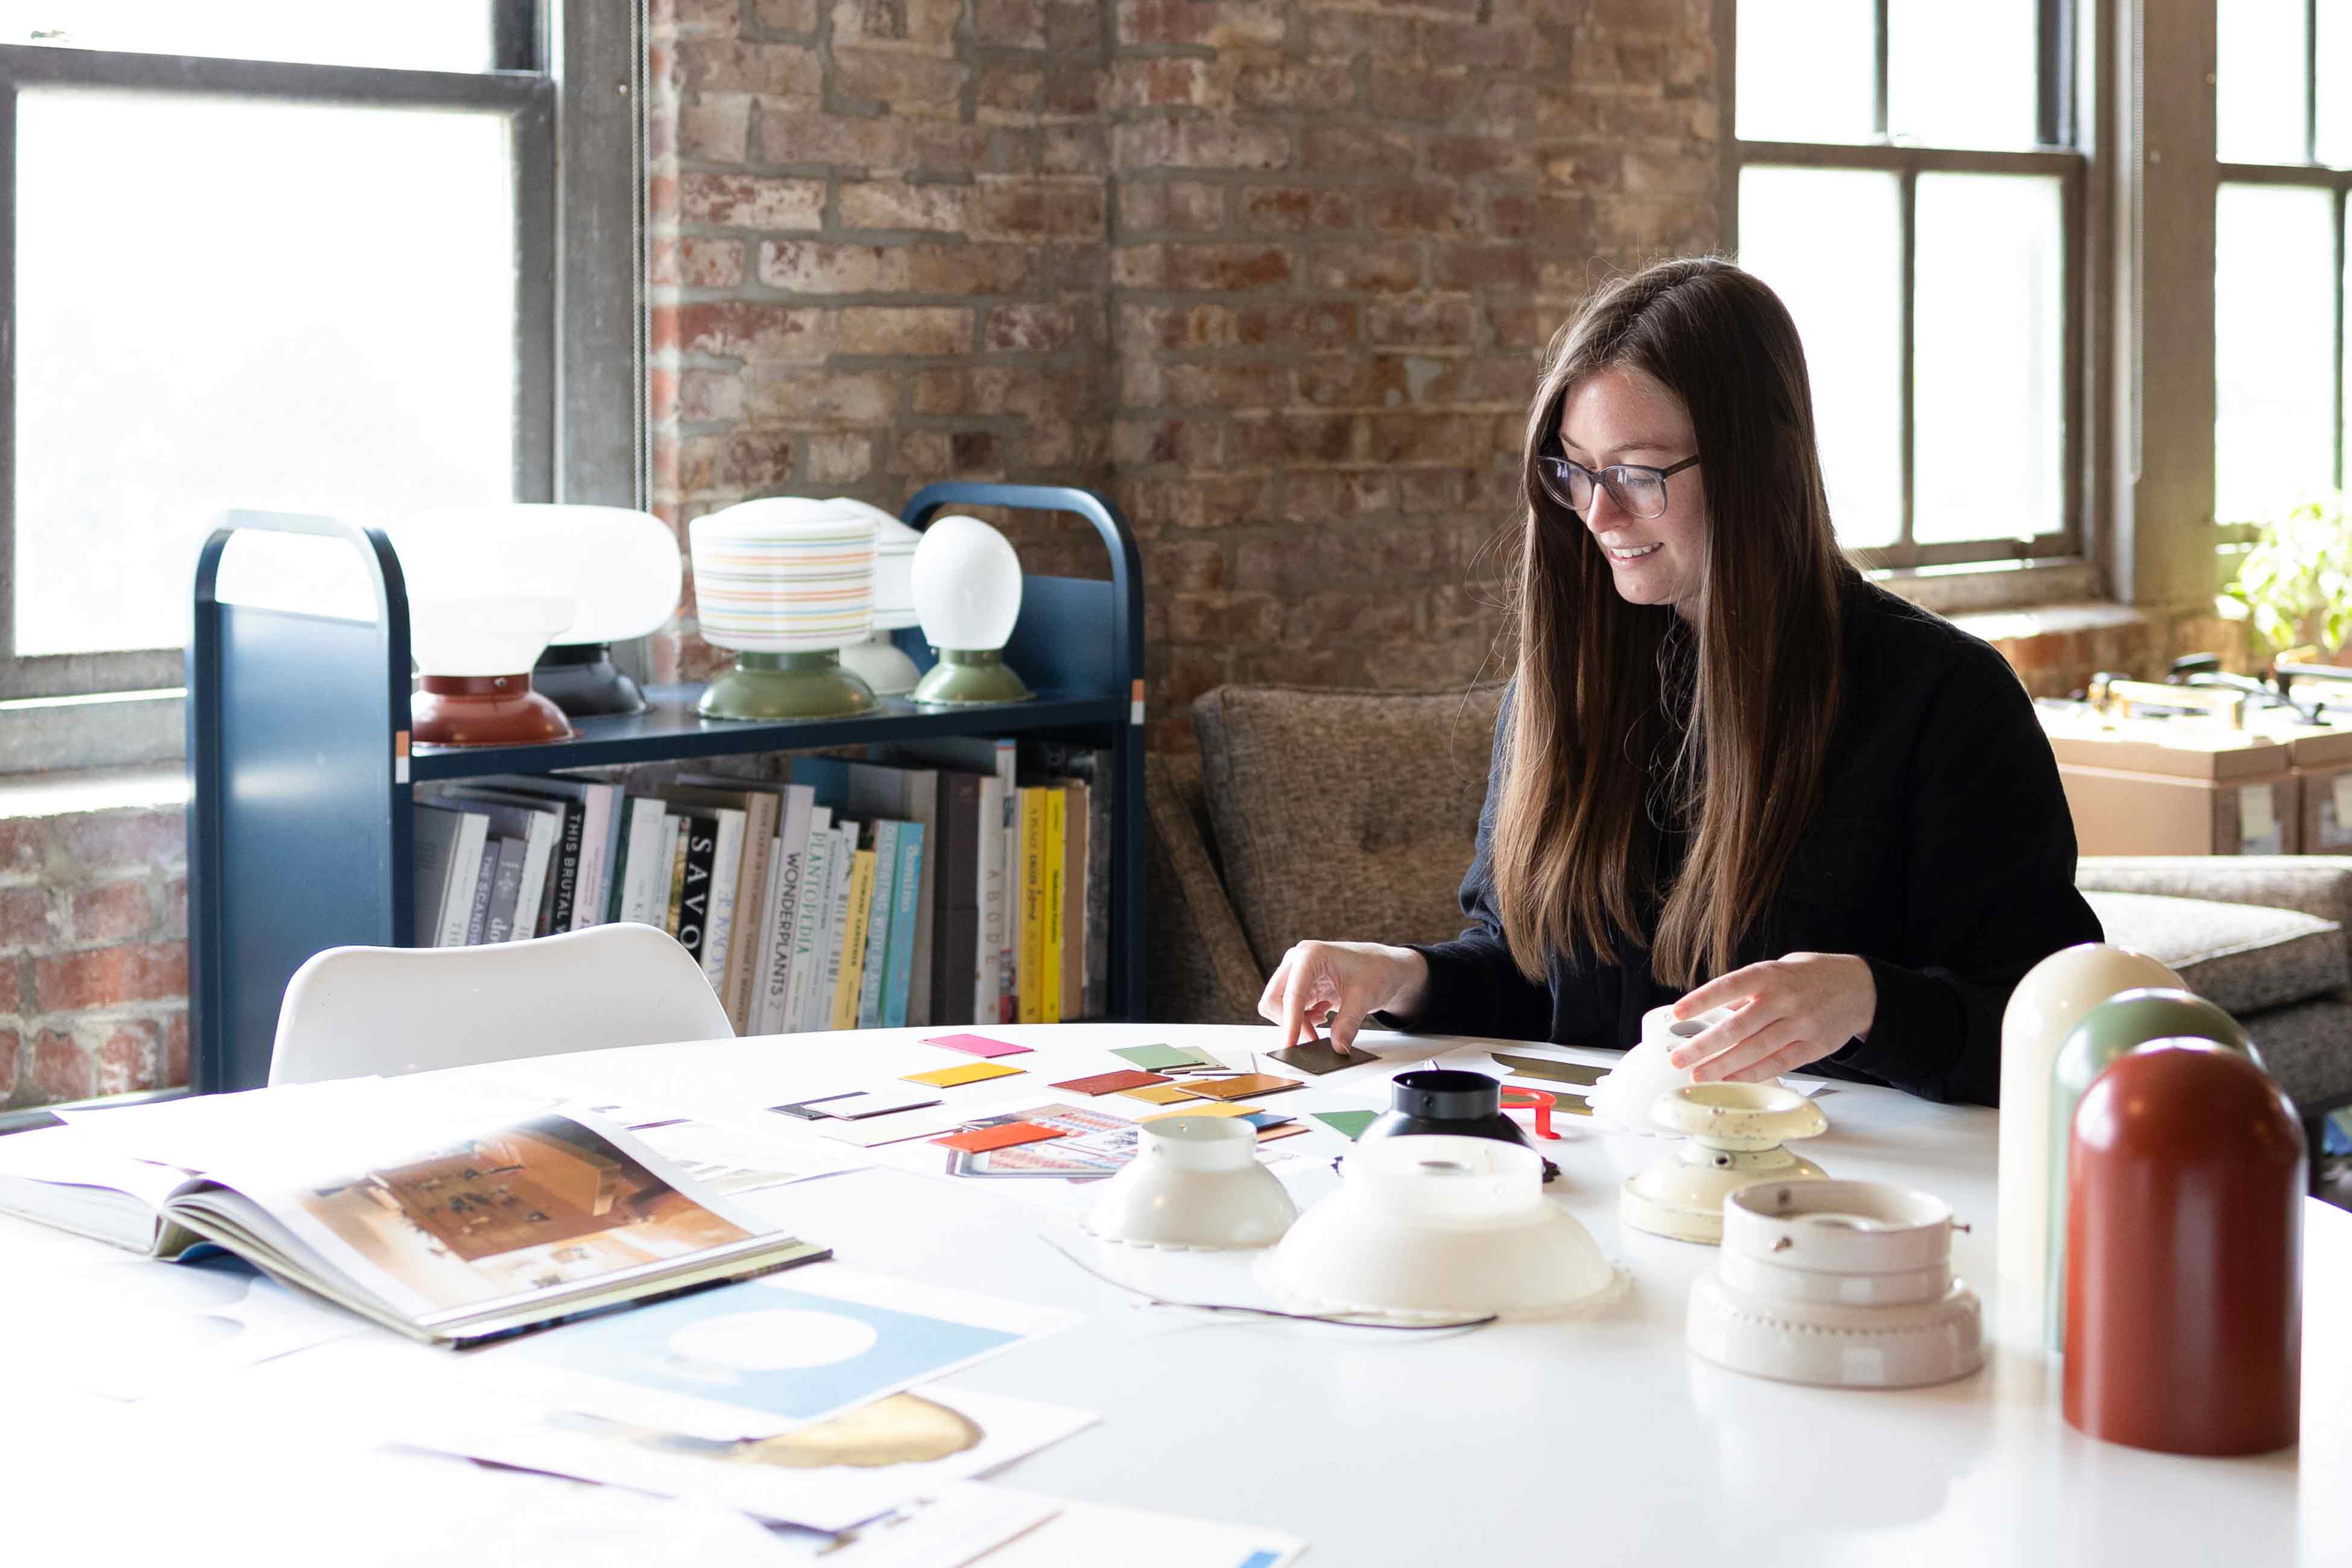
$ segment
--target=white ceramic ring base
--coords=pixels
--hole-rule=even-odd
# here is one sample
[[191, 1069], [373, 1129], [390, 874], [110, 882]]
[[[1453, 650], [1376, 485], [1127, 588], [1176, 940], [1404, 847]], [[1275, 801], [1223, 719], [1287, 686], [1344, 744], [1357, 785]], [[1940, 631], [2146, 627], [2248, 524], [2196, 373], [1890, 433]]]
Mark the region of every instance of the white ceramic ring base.
[[1763, 1169], [1747, 1163], [1755, 1155], [1732, 1155], [1733, 1165], [1698, 1164], [1675, 1155], [1627, 1180], [1621, 1190], [1619, 1211], [1621, 1224], [1646, 1233], [1703, 1245], [1718, 1245], [1723, 1237], [1723, 1200], [1740, 1189], [1763, 1182], [1781, 1183], [1826, 1179], [1826, 1173], [1813, 1162], [1790, 1154]]
[[1763, 1297], [1731, 1287], [1711, 1273], [1692, 1286], [1686, 1322], [1686, 1342], [1695, 1355], [1734, 1371], [1782, 1382], [1845, 1388], [1906, 1388], [1951, 1382], [1979, 1370], [1984, 1363], [1980, 1301], [1966, 1283], [1956, 1280], [1939, 1299], [1897, 1305], [1864, 1307]]

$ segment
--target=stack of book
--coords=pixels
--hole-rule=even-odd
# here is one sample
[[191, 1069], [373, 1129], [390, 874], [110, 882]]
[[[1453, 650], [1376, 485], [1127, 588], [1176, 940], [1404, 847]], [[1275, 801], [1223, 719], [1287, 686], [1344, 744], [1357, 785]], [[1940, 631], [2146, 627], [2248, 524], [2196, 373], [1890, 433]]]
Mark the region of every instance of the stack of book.
[[419, 791], [415, 834], [415, 944], [452, 946], [516, 940], [625, 921], [663, 928], [695, 955], [741, 1035], [877, 1026], [1062, 1022], [1100, 1016], [1107, 999], [1111, 763], [1108, 752], [1078, 746], [956, 737], [874, 749], [877, 757], [793, 756], [787, 783], [689, 774], [636, 795], [623, 784], [565, 776], [497, 775]]

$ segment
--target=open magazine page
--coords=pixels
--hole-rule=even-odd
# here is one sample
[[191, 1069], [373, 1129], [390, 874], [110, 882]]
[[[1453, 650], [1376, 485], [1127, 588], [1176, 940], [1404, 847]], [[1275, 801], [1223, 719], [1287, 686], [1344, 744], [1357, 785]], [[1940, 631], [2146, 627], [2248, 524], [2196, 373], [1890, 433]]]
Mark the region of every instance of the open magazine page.
[[210, 1109], [148, 1132], [134, 1124], [143, 1112], [193, 1107], [197, 1101], [99, 1112], [83, 1119], [123, 1149], [158, 1147], [259, 1207], [259, 1216], [198, 1196], [183, 1204], [224, 1215], [300, 1263], [304, 1252], [411, 1321], [427, 1321], [583, 1282], [649, 1274], [687, 1255], [749, 1244], [771, 1228], [623, 1129], [545, 1095], [477, 1083], [396, 1079], [215, 1098]]
[[186, 1170], [131, 1157], [69, 1127], [41, 1128], [0, 1139], [0, 1212], [14, 1213], [135, 1251], [153, 1250], [163, 1225], [158, 1216], [166, 1201], [194, 1181]]

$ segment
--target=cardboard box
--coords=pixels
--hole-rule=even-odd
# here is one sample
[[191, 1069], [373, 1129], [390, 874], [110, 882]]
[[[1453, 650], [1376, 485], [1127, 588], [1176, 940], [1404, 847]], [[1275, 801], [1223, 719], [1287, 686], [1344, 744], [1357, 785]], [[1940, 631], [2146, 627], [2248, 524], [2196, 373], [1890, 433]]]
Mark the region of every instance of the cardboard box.
[[2300, 853], [2352, 855], [2352, 726], [2297, 724], [2283, 714], [2266, 713], [2248, 721], [2260, 735], [2287, 745], [2300, 795]]
[[[2277, 854], [2299, 852], [2304, 840], [2303, 780], [2295, 774], [2291, 744], [2261, 733], [2224, 729], [2195, 721], [2126, 720], [2110, 723], [2045, 713], [2044, 721], [2075, 825], [2079, 853], [2085, 855]], [[2352, 769], [2352, 752], [2346, 752], [2344, 765]]]

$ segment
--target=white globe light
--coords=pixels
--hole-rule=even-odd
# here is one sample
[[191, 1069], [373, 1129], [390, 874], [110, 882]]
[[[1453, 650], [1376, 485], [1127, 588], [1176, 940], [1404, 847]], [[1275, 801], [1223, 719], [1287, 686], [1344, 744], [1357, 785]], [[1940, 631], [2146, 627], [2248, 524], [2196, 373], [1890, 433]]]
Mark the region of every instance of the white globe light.
[[1017, 552], [997, 530], [975, 517], [951, 515], [936, 520], [922, 534], [912, 561], [912, 599], [925, 638], [933, 647], [971, 651], [1002, 649], [1009, 640], [1019, 615], [1024, 583]]
[[671, 529], [652, 514], [631, 509], [591, 505], [511, 503], [438, 508], [409, 517], [389, 531], [409, 576], [411, 596], [442, 597], [443, 585], [432, 580], [448, 571], [459, 572], [480, 591], [558, 593], [574, 601], [572, 619], [549, 640], [557, 645], [604, 644], [649, 635], [667, 621], [678, 604], [682, 584], [682, 558]]

